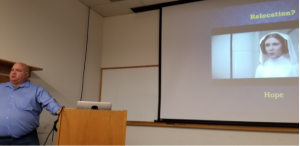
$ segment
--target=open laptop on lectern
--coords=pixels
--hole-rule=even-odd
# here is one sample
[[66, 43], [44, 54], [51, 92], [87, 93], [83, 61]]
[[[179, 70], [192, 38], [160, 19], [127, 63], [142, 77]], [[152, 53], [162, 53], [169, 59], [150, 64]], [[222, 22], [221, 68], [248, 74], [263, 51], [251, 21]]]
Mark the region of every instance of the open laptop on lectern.
[[86, 109], [101, 110], [111, 110], [112, 106], [112, 103], [110, 102], [101, 102], [85, 101], [78, 101], [77, 104], [77, 109]]

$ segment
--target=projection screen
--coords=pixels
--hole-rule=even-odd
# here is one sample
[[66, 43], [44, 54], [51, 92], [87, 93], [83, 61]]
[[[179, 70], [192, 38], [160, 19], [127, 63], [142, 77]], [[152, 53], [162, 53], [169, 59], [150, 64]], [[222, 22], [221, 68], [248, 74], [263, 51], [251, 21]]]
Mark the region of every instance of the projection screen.
[[236, 0], [209, 0], [173, 6], [166, 7], [162, 9], [160, 64], [161, 85], [159, 121], [175, 119], [180, 120], [249, 122], [290, 123], [299, 123], [299, 0], [254, 1]]

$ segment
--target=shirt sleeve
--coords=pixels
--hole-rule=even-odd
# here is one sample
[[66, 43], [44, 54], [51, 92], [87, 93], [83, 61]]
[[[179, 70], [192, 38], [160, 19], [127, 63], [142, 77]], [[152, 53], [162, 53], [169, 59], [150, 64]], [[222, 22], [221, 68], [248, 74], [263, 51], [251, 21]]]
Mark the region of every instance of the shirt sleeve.
[[61, 107], [57, 101], [53, 98], [52, 97], [46, 90], [41, 87], [39, 87], [37, 93], [36, 97], [38, 102], [39, 103], [40, 103], [42, 107], [48, 111], [53, 115], [56, 115], [56, 110], [57, 112], [60, 108]]

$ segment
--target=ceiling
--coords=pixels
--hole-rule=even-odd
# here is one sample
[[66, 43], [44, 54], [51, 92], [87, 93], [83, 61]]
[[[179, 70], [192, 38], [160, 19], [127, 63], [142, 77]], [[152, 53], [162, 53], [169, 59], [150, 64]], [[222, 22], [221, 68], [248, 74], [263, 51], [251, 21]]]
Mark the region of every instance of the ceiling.
[[105, 17], [115, 16], [120, 15], [134, 13], [131, 9], [132, 8], [141, 7], [158, 4], [166, 3], [175, 1], [179, 1], [177, 0], [79, 0], [79, 1], [88, 6], [93, 10], [102, 16]]
[[266, 1], [275, 1], [277, 0], [79, 0], [79, 1], [88, 6], [93, 10], [99, 14], [104, 17], [108, 17], [120, 15], [128, 14], [136, 12], [141, 12], [151, 10], [158, 9], [162, 7], [180, 4], [192, 2], [197, 1], [202, 1], [215, 2], [217, 1], [219, 6], [224, 6], [228, 5], [229, 6], [246, 4], [263, 2]]

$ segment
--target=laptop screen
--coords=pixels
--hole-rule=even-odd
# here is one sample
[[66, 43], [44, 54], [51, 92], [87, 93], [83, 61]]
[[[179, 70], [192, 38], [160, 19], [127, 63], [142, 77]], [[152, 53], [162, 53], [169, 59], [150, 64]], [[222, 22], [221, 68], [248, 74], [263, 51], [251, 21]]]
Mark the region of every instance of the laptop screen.
[[86, 101], [78, 101], [77, 104], [77, 109], [86, 109], [101, 110], [111, 110], [112, 107], [112, 103], [110, 102], [102, 102]]

